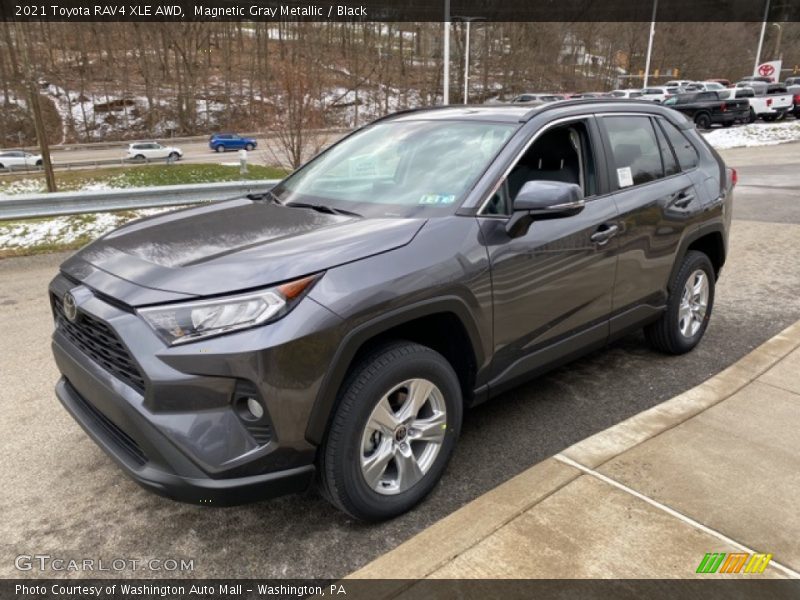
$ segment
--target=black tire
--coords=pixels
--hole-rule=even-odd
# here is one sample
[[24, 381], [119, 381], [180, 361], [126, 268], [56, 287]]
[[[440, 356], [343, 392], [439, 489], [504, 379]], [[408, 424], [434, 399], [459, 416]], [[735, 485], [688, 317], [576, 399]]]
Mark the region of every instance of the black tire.
[[776, 120], [776, 116], [774, 115], [762, 115], [762, 120], [766, 122], [773, 122]]
[[216, 145], [214, 149], [217, 153], [222, 152], [224, 149], [225, 148], [221, 145]]
[[[460, 431], [463, 413], [463, 402], [459, 380], [451, 365], [442, 355], [425, 346], [405, 341], [398, 341], [380, 347], [363, 358], [352, 370], [342, 387], [338, 404], [319, 454], [318, 474], [320, 491], [332, 504], [355, 518], [372, 522], [388, 519], [406, 512], [422, 500], [438, 482], [452, 454]], [[419, 480], [408, 489], [391, 495], [381, 494], [367, 484], [361, 469], [362, 438], [369, 418], [377, 403], [394, 387], [412, 378], [423, 378], [434, 384], [441, 392], [446, 410], [446, 423], [440, 448], [429, 468]]]
[[0, 169], [4, 169], [5, 168], [3, 164], [1, 162], [0, 164]]
[[724, 122], [723, 125], [723, 127], [727, 128], [732, 126], [735, 123], [733, 122]]
[[[679, 355], [691, 351], [701, 340], [707, 327], [713, 308], [715, 284], [715, 271], [707, 255], [701, 252], [691, 250], [685, 256], [669, 287], [669, 294], [666, 310], [659, 320], [645, 327], [644, 331], [646, 339], [653, 348], [664, 353]], [[698, 270], [704, 271], [708, 282], [708, 298], [704, 317], [698, 330], [688, 338], [680, 330], [680, 321], [679, 314], [684, 287], [690, 276]]]
[[35, 166], [40, 167], [43, 165], [43, 161], [41, 160], [37, 160], [35, 164]]
[[173, 160], [177, 160], [181, 157], [180, 156], [177, 152], [171, 152], [169, 155], [169, 159]]
[[754, 123], [757, 119], [757, 115], [754, 110], [754, 109], [751, 108], [749, 112], [749, 116], [747, 120], [748, 123]]
[[246, 144], [245, 148], [247, 151], [251, 151], [254, 150], [255, 146], [251, 143], [247, 143], [249, 144]]
[[139, 154], [139, 155], [134, 156], [134, 160], [139, 161], [145, 161], [146, 159], [144, 155]]
[[694, 120], [697, 128], [701, 130], [706, 130], [711, 128], [711, 120], [709, 115], [705, 113], [701, 113], [696, 115]]

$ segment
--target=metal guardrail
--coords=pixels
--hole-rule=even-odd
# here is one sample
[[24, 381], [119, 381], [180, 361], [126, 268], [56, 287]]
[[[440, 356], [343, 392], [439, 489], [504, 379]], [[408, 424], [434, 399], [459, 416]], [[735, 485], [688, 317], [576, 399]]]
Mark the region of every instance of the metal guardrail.
[[163, 186], [97, 191], [63, 192], [44, 194], [23, 194], [4, 197], [0, 194], [0, 221], [114, 211], [185, 205], [204, 202], [220, 201], [252, 194], [262, 193], [272, 188], [279, 180], [252, 180], [248, 181], [222, 182], [190, 185]]

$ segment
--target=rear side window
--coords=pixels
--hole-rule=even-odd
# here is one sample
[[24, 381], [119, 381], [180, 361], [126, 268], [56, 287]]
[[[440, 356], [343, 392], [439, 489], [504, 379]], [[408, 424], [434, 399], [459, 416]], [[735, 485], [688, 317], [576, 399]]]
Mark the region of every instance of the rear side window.
[[691, 169], [697, 166], [699, 162], [699, 158], [696, 150], [683, 133], [678, 130], [673, 124], [663, 119], [659, 118], [658, 120], [671, 144], [674, 150], [681, 169], [686, 170]]
[[658, 144], [662, 158], [665, 177], [679, 173], [680, 169], [671, 146], [660, 127], [655, 127]]
[[624, 117], [606, 117], [602, 119], [610, 144], [617, 182], [620, 188], [643, 184], [663, 177], [662, 161], [654, 129], [649, 117], [645, 116]]

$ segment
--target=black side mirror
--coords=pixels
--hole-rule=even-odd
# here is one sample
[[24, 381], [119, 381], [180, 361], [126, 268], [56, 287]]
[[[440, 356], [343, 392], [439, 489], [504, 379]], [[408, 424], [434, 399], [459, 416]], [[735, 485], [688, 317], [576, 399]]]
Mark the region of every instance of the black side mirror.
[[578, 185], [564, 182], [544, 180], [540, 181], [529, 181], [525, 183], [516, 196], [513, 203], [513, 213], [506, 226], [506, 231], [513, 237], [524, 234], [533, 220], [556, 218], [571, 216], [581, 211], [585, 205], [582, 188]]

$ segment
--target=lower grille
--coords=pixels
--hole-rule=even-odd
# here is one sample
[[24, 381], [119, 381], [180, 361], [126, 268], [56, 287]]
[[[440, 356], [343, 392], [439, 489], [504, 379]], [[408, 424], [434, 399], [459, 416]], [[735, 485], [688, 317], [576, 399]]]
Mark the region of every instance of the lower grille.
[[63, 309], [62, 300], [53, 294], [52, 301], [55, 320], [58, 327], [67, 338], [84, 353], [110, 373], [140, 393], [144, 394], [145, 382], [143, 377], [132, 357], [111, 328], [102, 322], [84, 313], [80, 313], [79, 318], [74, 322], [67, 319]]
[[83, 412], [112, 443], [118, 448], [135, 464], [139, 466], [143, 466], [148, 462], [148, 458], [137, 443], [101, 412], [72, 388], [74, 398], [76, 398], [76, 402]]

